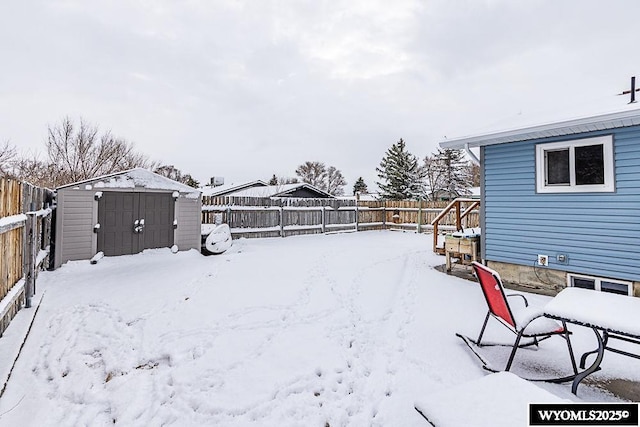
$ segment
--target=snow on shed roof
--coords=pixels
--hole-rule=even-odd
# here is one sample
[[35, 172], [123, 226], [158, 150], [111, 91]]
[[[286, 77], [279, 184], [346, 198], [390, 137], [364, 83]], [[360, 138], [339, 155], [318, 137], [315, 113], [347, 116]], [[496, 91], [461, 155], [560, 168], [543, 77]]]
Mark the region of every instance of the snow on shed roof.
[[200, 194], [200, 190], [191, 187], [142, 168], [141, 167], [89, 179], [73, 183], [58, 187], [58, 190], [66, 188], [76, 187], [81, 185], [90, 184], [95, 188], [141, 188], [178, 191], [183, 193]]
[[587, 132], [640, 125], [640, 109], [637, 104], [632, 104], [617, 111], [555, 121], [543, 121], [538, 124], [513, 127], [501, 130], [440, 141], [439, 145], [443, 148], [451, 148], [458, 149], [467, 147], [477, 147], [519, 141], [576, 134]]

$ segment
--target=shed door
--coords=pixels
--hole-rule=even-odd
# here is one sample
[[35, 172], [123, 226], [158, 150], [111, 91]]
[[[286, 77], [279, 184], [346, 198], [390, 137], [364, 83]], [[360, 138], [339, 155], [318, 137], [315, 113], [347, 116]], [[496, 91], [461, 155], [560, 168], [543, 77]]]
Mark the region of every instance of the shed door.
[[[97, 250], [103, 252], [107, 256], [134, 254], [148, 248], [168, 247], [173, 245], [174, 200], [169, 193], [142, 193], [104, 192], [98, 203], [98, 221], [100, 225], [97, 242]], [[136, 227], [136, 221], [140, 222], [144, 218], [144, 227]]]
[[170, 247], [174, 244], [174, 230], [173, 226], [174, 216], [174, 206], [175, 202], [171, 194], [163, 193], [141, 193], [140, 198], [140, 211], [145, 213], [140, 216], [146, 221], [141, 235], [143, 240], [143, 249], [153, 248]]

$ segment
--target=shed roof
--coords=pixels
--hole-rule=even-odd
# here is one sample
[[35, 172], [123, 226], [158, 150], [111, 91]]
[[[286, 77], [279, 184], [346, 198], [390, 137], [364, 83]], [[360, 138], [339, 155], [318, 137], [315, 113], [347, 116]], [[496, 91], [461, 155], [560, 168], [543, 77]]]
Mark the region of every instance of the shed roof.
[[68, 188], [77, 187], [83, 185], [91, 185], [96, 189], [119, 188], [143, 188], [161, 190], [179, 191], [183, 193], [200, 194], [200, 190], [186, 185], [142, 168], [141, 167], [92, 178], [58, 187], [58, 190]]
[[514, 128], [475, 135], [443, 140], [438, 143], [443, 148], [459, 149], [466, 147], [477, 147], [519, 141], [551, 137], [569, 135], [601, 130], [605, 130], [640, 125], [640, 108], [635, 104], [618, 111], [557, 121], [550, 121], [535, 125]]

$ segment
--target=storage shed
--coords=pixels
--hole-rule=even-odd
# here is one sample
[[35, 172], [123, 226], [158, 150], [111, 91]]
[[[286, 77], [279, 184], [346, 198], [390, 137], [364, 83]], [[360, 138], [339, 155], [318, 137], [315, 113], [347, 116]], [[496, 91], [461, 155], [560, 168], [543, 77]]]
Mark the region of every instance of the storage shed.
[[95, 178], [63, 186], [57, 189], [57, 200], [54, 257], [55, 268], [70, 260], [90, 259], [100, 252], [107, 256], [134, 254], [146, 249], [177, 246], [178, 250], [200, 249], [201, 197], [200, 191], [147, 170], [138, 168]]

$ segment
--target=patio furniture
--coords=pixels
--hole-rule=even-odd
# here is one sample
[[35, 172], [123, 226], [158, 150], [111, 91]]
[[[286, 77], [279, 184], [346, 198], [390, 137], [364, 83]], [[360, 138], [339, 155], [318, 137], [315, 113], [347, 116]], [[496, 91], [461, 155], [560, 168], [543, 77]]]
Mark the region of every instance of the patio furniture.
[[[565, 382], [573, 379], [577, 373], [577, 369], [569, 336], [569, 332], [566, 327], [565, 320], [559, 319], [560, 323], [544, 316], [542, 310], [530, 307], [525, 296], [520, 294], [506, 295], [499, 274], [495, 271], [477, 262], [472, 262], [473, 266], [488, 306], [488, 311], [477, 340], [472, 342], [478, 346], [482, 346], [482, 338], [486, 329], [489, 319], [493, 318], [516, 335], [505, 371], [509, 371], [518, 348], [533, 345], [538, 346], [539, 342], [552, 336], [557, 335], [565, 338], [571, 359], [574, 375], [567, 377], [545, 380], [553, 382]], [[515, 308], [510, 305], [507, 297], [517, 297], [522, 299], [523, 306]], [[530, 342], [521, 345], [521, 338], [532, 338]], [[458, 334], [462, 338], [469, 344], [469, 340]]]
[[429, 423], [433, 426], [446, 427], [472, 426], [477, 427], [501, 427], [524, 426], [529, 425], [528, 410], [530, 403], [559, 403], [564, 401], [551, 393], [509, 372], [498, 372], [469, 382], [427, 395], [415, 402], [414, 407], [419, 414]]
[[586, 377], [599, 369], [606, 350], [627, 356], [640, 359], [640, 355], [610, 346], [610, 340], [617, 340], [640, 345], [640, 298], [572, 287], [563, 290], [544, 307], [543, 312], [546, 317], [560, 321], [564, 324], [569, 323], [591, 328], [596, 336], [598, 346], [596, 350], [588, 352], [582, 355], [579, 368], [584, 368], [588, 356], [595, 353], [596, 357], [592, 365], [574, 377], [572, 385], [572, 392], [576, 394], [579, 383]]
[[452, 258], [459, 258], [461, 264], [468, 264], [479, 259], [480, 241], [480, 234], [474, 231], [476, 229], [467, 229], [460, 232], [456, 232], [445, 236], [445, 247], [446, 271], [449, 272], [452, 268]]

